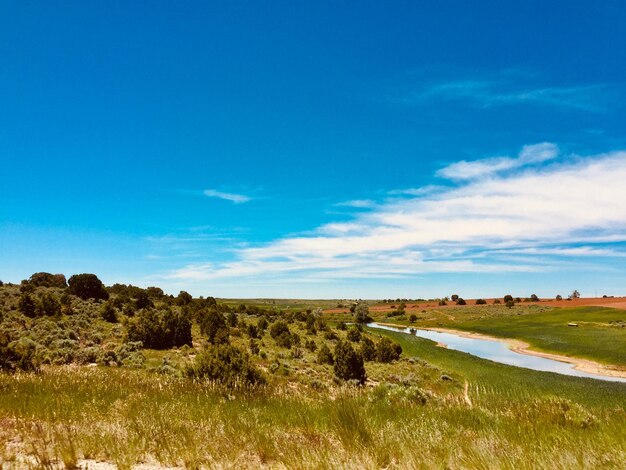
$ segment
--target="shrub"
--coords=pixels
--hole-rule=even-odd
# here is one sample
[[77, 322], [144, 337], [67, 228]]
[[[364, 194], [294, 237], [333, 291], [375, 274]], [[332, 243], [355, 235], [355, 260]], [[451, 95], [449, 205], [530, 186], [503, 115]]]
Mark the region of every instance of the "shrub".
[[37, 308], [37, 312], [38, 316], [57, 316], [61, 314], [61, 305], [57, 298], [53, 294], [49, 293], [45, 293], [42, 297], [40, 302]]
[[512, 300], [507, 300], [505, 305], [506, 305], [507, 308], [511, 309], [515, 304], [516, 303]]
[[152, 308], [154, 305], [147, 292], [141, 289], [136, 295], [135, 306], [136, 310], [146, 309], [148, 308]]
[[367, 304], [361, 301], [355, 308], [355, 321], [358, 323], [368, 323], [372, 321], [372, 319], [369, 315], [369, 309]]
[[361, 338], [361, 331], [354, 327], [348, 330], [347, 335], [347, 339], [350, 341], [355, 342], [359, 342]]
[[192, 378], [205, 379], [216, 382], [231, 388], [243, 388], [265, 384], [265, 379], [261, 373], [250, 361], [248, 354], [237, 348], [229, 344], [220, 344], [211, 346], [197, 355], [193, 364], [186, 369], [186, 375]]
[[274, 322], [270, 328], [270, 336], [275, 339], [285, 333], [289, 334], [290, 332], [289, 328], [286, 322], [285, 322], [281, 320]]
[[416, 322], [418, 318], [417, 315], [413, 314], [411, 314], [409, 318], [409, 321], [412, 323]]
[[219, 344], [228, 342], [229, 331], [226, 325], [226, 321], [223, 315], [215, 309], [211, 307], [200, 320], [200, 327], [201, 333], [207, 336], [207, 340], [212, 344]]
[[185, 344], [192, 345], [191, 326], [190, 319], [182, 312], [177, 313], [167, 310], [152, 310], [142, 310], [133, 318], [128, 320], [127, 327], [127, 333], [129, 341], [141, 341], [145, 347], [155, 349], [168, 349], [172, 347], [179, 347]]
[[33, 274], [29, 279], [28, 283], [35, 287], [52, 287], [63, 288], [67, 287], [66, 277], [62, 274], [53, 274], [45, 272], [39, 272]]
[[484, 299], [481, 298], [476, 300], [476, 305], [485, 305], [487, 303], [485, 299]]
[[536, 294], [532, 294], [530, 297], [530, 301], [535, 302], [539, 302], [539, 300], [540, 300]]
[[326, 364], [333, 365], [334, 363], [334, 358], [332, 353], [328, 346], [324, 343], [320, 349], [319, 349], [317, 357], [317, 362], [320, 364]]
[[18, 308], [21, 313], [30, 318], [34, 318], [36, 313], [36, 305], [30, 294], [26, 292], [22, 292], [18, 304]]
[[4, 371], [13, 372], [17, 370], [29, 371], [38, 370], [34, 360], [37, 344], [29, 338], [23, 337], [16, 341], [10, 342], [8, 335], [0, 333], [0, 371]]
[[257, 324], [257, 329], [258, 327], [259, 331], [263, 332], [267, 329], [268, 325], [268, 321], [267, 320], [264, 316], [260, 318]]
[[353, 349], [349, 342], [340, 341], [335, 347], [334, 360], [334, 372], [336, 377], [345, 380], [354, 380], [362, 385], [366, 380], [365, 367], [364, 369], [363, 357]]
[[85, 300], [91, 298], [105, 300], [109, 299], [109, 295], [102, 283], [95, 274], [89, 274], [85, 273], [71, 276], [68, 282], [70, 291], [73, 294]]
[[312, 340], [307, 341], [305, 345], [305, 346], [310, 352], [314, 352], [317, 350], [317, 346], [314, 340], [310, 339]]
[[237, 317], [235, 313], [231, 311], [228, 315], [227, 320], [228, 325], [231, 327], [237, 327], [238, 323], [238, 321]]
[[512, 295], [508, 294], [504, 296], [503, 300], [505, 303], [509, 301], [513, 301], [513, 299]]
[[501, 303], [500, 299], [494, 299], [493, 303], [495, 304], [499, 304]]
[[456, 302], [457, 305], [466, 305], [466, 301], [462, 298], [458, 298], [458, 300]]
[[562, 300], [562, 296], [560, 294], [556, 296], [556, 300], [558, 301]]
[[399, 359], [402, 352], [402, 349], [400, 345], [392, 342], [389, 338], [385, 337], [381, 339], [376, 348], [376, 358], [378, 362], [387, 363], [394, 361]]
[[459, 298], [459, 296], [455, 294], [453, 295], [451, 295], [450, 299], [454, 302], [456, 302]]
[[372, 361], [376, 359], [376, 348], [374, 343], [371, 339], [364, 335], [361, 340], [361, 347], [360, 351], [364, 361]]
[[257, 341], [256, 340], [251, 338], [249, 342], [249, 345], [250, 353], [254, 355], [259, 355], [260, 349]]
[[117, 321], [116, 309], [110, 301], [105, 302], [100, 311], [101, 317], [103, 320], [112, 323], [116, 323]]

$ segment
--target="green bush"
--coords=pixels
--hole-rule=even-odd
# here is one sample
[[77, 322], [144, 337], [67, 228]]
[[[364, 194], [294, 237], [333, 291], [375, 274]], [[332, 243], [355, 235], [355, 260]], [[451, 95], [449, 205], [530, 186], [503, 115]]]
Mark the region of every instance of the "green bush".
[[106, 300], [110, 297], [102, 283], [95, 274], [88, 274], [79, 274], [71, 276], [68, 282], [70, 292], [84, 300], [91, 298], [98, 300]]
[[13, 372], [18, 370], [27, 371], [37, 370], [37, 365], [34, 359], [37, 347], [37, 344], [29, 338], [23, 337], [16, 341], [10, 341], [10, 337], [4, 333], [0, 333], [0, 371], [4, 371]]
[[375, 361], [377, 353], [375, 345], [373, 341], [369, 338], [367, 336], [363, 336], [361, 340], [361, 347], [360, 351], [364, 361]]
[[361, 338], [361, 331], [355, 327], [351, 327], [347, 332], [347, 339], [352, 342], [359, 342]]
[[207, 340], [212, 344], [219, 344], [228, 342], [229, 332], [224, 316], [214, 308], [210, 308], [200, 319], [200, 329], [202, 334], [207, 336]]
[[363, 357], [353, 349], [349, 342], [340, 341], [335, 347], [334, 360], [334, 372], [337, 377], [344, 380], [353, 380], [362, 385], [366, 381], [366, 377], [363, 359]]
[[168, 349], [174, 347], [179, 347], [186, 344], [192, 346], [191, 326], [191, 322], [186, 313], [167, 310], [157, 310], [151, 309], [139, 311], [136, 316], [128, 320], [127, 325], [127, 334], [129, 341], [141, 341], [146, 348], [159, 349]]
[[265, 384], [265, 379], [259, 370], [251, 363], [248, 355], [239, 349], [229, 344], [220, 344], [211, 346], [197, 355], [193, 364], [186, 369], [186, 375], [191, 378], [204, 379], [216, 382], [231, 388], [243, 388]]
[[387, 363], [394, 361], [399, 359], [402, 352], [402, 349], [400, 345], [391, 341], [389, 338], [385, 337], [381, 339], [376, 348], [376, 358], [378, 362]]
[[317, 357], [317, 362], [320, 364], [326, 364], [333, 365], [334, 363], [334, 358], [332, 353], [328, 346], [324, 343], [320, 349], [319, 349]]

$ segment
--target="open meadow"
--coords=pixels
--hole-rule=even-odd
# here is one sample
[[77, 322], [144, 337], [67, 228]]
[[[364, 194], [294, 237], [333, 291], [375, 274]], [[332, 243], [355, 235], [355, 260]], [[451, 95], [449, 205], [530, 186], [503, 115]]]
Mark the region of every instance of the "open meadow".
[[[546, 309], [522, 304], [510, 309], [500, 306], [448, 309], [445, 316], [434, 311], [413, 322], [399, 314], [388, 318], [362, 301], [350, 313], [324, 313], [331, 303], [266, 301], [226, 302], [210, 299], [195, 299], [183, 292], [177, 297], [166, 296], [157, 288], [142, 289], [118, 285], [84, 295], [73, 287], [43, 286], [36, 282], [0, 286], [2, 367], [0, 378], [0, 458], [3, 468], [363, 468], [623, 468], [626, 463], [626, 384], [574, 377], [507, 366], [436, 346], [434, 342], [405, 334], [370, 329], [366, 323], [372, 319], [428, 326], [432, 324], [532, 340], [543, 325], [548, 346], [558, 340], [567, 346], [545, 348], [575, 354], [623, 366], [624, 329], [607, 325], [624, 318], [623, 311], [602, 309]], [[591, 323], [565, 335], [559, 333], [562, 322], [574, 320]], [[599, 337], [604, 340], [594, 348], [585, 348]]]

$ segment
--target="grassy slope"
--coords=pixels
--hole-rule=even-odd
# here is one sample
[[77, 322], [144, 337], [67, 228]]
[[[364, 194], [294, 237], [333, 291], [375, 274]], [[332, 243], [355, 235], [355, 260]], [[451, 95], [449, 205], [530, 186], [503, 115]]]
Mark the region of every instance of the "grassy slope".
[[[71, 464], [79, 455], [111, 461], [123, 469], [148, 458], [166, 465], [183, 464], [189, 468], [224, 466], [247, 467], [263, 466], [297, 468], [575, 468], [590, 467], [622, 468], [626, 461], [626, 385], [525, 370], [495, 363], [455, 351], [438, 348], [433, 342], [394, 332], [382, 332], [403, 344], [406, 359], [390, 365], [367, 363], [368, 374], [380, 382], [408, 372], [419, 386], [383, 385], [363, 391], [349, 387], [311, 388], [293, 377], [272, 379], [274, 385], [262, 394], [235, 397], [212, 387], [142, 371], [106, 368], [51, 368], [39, 375], [0, 376], [0, 443], [4, 432], [20, 436], [33, 460], [40, 464], [57, 457]], [[435, 390], [424, 405], [419, 401], [420, 390]], [[10, 446], [0, 460], [12, 461]], [[440, 379], [442, 373], [451, 375], [453, 382]], [[466, 381], [468, 403], [462, 392]]]

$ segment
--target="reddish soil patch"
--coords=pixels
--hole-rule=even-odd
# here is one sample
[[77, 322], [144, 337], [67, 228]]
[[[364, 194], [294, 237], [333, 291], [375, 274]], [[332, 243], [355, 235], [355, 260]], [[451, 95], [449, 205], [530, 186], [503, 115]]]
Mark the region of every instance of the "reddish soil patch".
[[[581, 298], [573, 300], [569, 300], [541, 299], [540, 302], [532, 303], [522, 302], [522, 305], [533, 305], [531, 304], [559, 307], [596, 306], [603, 307], [608, 307], [626, 310], [626, 297], [614, 297], [612, 298]], [[451, 301], [448, 302], [446, 306], [439, 306], [435, 300], [430, 302], [407, 303], [405, 309], [407, 313], [421, 312], [423, 310], [456, 308], [460, 308], [463, 306], [458, 306]], [[392, 304], [382, 304], [369, 307], [371, 312], [386, 312], [394, 310], [400, 303], [394, 303]], [[327, 313], [349, 313], [349, 308], [336, 308], [324, 310]], [[466, 299], [467, 306], [476, 306], [476, 299]], [[488, 305], [478, 305], [479, 307], [493, 305], [494, 299], [485, 299]]]

